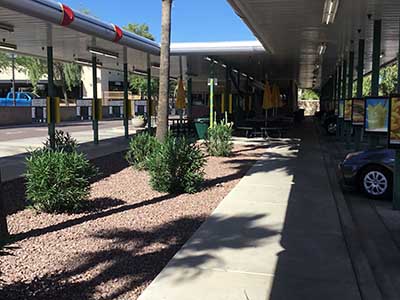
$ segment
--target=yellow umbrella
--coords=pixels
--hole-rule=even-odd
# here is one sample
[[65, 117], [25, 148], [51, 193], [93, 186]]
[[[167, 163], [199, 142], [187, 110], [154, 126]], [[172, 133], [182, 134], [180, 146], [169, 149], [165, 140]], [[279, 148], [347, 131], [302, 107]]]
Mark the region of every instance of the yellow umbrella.
[[268, 81], [267, 81], [265, 85], [263, 101], [263, 109], [267, 110], [274, 107], [272, 100], [273, 102], [272, 96], [271, 89], [269, 84]]
[[178, 83], [177, 93], [176, 100], [176, 108], [179, 109], [184, 109], [186, 106], [186, 102], [185, 100], [186, 96], [183, 81], [181, 78]]

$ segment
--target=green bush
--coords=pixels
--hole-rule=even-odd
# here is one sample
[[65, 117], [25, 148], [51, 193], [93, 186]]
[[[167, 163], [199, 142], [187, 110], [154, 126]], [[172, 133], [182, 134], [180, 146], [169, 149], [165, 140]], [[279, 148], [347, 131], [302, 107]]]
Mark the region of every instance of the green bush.
[[185, 192], [188, 193], [196, 193], [204, 179], [204, 166], [206, 161], [202, 152], [198, 146], [191, 144], [184, 138], [177, 138], [169, 135], [160, 146], [159, 150], [151, 157], [148, 164], [150, 172], [150, 183], [153, 189], [160, 192], [177, 193]]
[[217, 156], [226, 157], [231, 155], [233, 147], [232, 138], [232, 124], [221, 121], [221, 123], [215, 123], [213, 127], [208, 129], [206, 141], [206, 145], [208, 153], [212, 156]]
[[156, 138], [148, 133], [141, 133], [132, 138], [129, 145], [129, 149], [125, 157], [129, 164], [133, 166], [138, 169], [148, 169], [147, 164], [149, 159], [153, 154], [153, 153], [157, 151], [160, 146], [160, 144]]
[[[72, 138], [72, 136], [68, 133], [66, 133], [61, 130], [56, 130], [55, 135], [55, 149], [53, 150], [57, 151], [72, 152], [77, 150], [78, 146], [76, 139]], [[50, 141], [49, 137], [44, 144], [45, 148], [47, 149], [51, 149]]]
[[72, 212], [79, 210], [87, 199], [90, 191], [90, 179], [97, 175], [97, 168], [93, 167], [83, 154], [74, 151], [70, 152], [58, 151], [54, 151], [46, 149], [34, 150], [27, 159], [26, 184], [26, 194], [27, 198], [33, 207], [38, 210], [51, 213]]

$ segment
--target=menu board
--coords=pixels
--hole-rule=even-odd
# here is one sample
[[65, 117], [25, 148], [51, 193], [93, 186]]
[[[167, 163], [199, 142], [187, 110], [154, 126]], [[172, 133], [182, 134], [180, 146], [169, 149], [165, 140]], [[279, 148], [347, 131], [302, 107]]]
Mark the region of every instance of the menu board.
[[334, 110], [335, 116], [338, 116], [339, 112], [338, 105], [338, 101], [335, 100], [334, 103]]
[[365, 131], [371, 133], [388, 133], [389, 113], [389, 98], [383, 97], [368, 97], [365, 101]]
[[365, 100], [363, 99], [353, 99], [352, 118], [352, 122], [353, 126], [362, 126], [364, 125], [365, 109]]
[[344, 109], [344, 120], [347, 121], [351, 121], [352, 115], [352, 99], [347, 99], [345, 100]]
[[338, 110], [339, 110], [338, 118], [344, 118], [344, 100], [339, 100]]
[[389, 129], [389, 147], [392, 148], [400, 148], [400, 96], [393, 96], [390, 100]]

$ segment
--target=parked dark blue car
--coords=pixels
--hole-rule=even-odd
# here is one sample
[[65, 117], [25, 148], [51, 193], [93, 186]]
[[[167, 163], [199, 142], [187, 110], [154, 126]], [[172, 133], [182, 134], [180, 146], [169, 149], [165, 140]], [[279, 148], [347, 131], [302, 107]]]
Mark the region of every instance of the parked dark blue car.
[[395, 151], [388, 149], [378, 149], [374, 150], [370, 150], [348, 154], [345, 159], [340, 165], [345, 184], [357, 186], [369, 197], [376, 199], [385, 198], [389, 198], [392, 196], [393, 184], [393, 178], [395, 155]]

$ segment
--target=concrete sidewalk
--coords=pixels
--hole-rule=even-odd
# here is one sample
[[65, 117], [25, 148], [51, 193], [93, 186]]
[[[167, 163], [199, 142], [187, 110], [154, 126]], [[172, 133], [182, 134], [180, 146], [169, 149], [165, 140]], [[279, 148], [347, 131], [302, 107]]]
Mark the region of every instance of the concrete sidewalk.
[[336, 206], [326, 171], [320, 146], [312, 123], [308, 124], [292, 133], [293, 138], [277, 142], [273, 142], [263, 158], [249, 172], [222, 202], [209, 218], [175, 256], [139, 298], [139, 300], [237, 300], [254, 300], [331, 299], [352, 300], [361, 299], [357, 282], [343, 236]]

